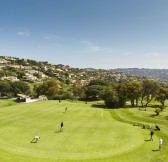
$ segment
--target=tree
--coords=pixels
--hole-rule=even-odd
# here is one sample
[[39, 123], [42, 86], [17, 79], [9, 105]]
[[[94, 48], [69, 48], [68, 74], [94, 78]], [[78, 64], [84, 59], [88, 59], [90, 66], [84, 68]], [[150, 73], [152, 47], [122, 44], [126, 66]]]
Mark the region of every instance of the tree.
[[5, 71], [7, 75], [17, 76], [18, 79], [20, 79], [24, 76], [26, 75], [25, 71], [21, 69], [16, 68], [8, 66], [7, 66], [3, 68]]
[[157, 94], [155, 100], [161, 103], [163, 108], [165, 107], [165, 102], [167, 98], [168, 100], [168, 88], [160, 87], [160, 89], [159, 89]]
[[92, 80], [89, 84], [89, 86], [94, 85], [104, 86], [108, 86], [109, 84], [106, 80], [102, 79], [94, 79], [96, 80]]
[[60, 88], [58, 94], [53, 98], [56, 99], [73, 99], [73, 97], [72, 86], [69, 85], [62, 82], [61, 84], [60, 82], [60, 86], [59, 84]]
[[156, 113], [156, 117], [157, 116], [160, 114], [161, 110], [160, 108], [156, 108], [154, 112]]
[[104, 100], [104, 104], [105, 102], [106, 107], [111, 108], [116, 108], [120, 105], [118, 104], [119, 102], [118, 95], [116, 90], [112, 88], [107, 87], [102, 93], [102, 97]]
[[17, 82], [13, 82], [11, 83], [12, 91], [15, 97], [16, 96], [17, 96], [18, 93], [22, 93], [28, 95], [30, 92], [30, 87], [26, 82], [20, 81], [15, 81]]
[[86, 86], [85, 85], [77, 84], [77, 83], [73, 85], [73, 95], [75, 99], [83, 100], [86, 99], [85, 90], [86, 92]]
[[19, 79], [23, 78], [24, 75], [25, 77], [26, 73], [24, 71], [20, 70], [16, 71], [16, 72], [18, 80]]
[[158, 93], [159, 89], [159, 87], [158, 83], [154, 82], [156, 81], [150, 80], [145, 80], [142, 82], [141, 95], [141, 99], [142, 97], [141, 102], [143, 108], [144, 104], [143, 102], [145, 98], [146, 100], [145, 108], [146, 107], [147, 107], [150, 102], [151, 102], [153, 98], [155, 98]]
[[51, 77], [54, 77], [53, 71], [50, 69], [49, 69], [44, 73], [47, 75]]
[[127, 88], [126, 84], [122, 83], [121, 83], [116, 86], [116, 90], [118, 95], [118, 106], [121, 107], [125, 107], [126, 102], [127, 98]]
[[103, 90], [103, 86], [97, 85], [90, 85], [92, 86], [88, 86], [85, 93], [86, 95], [86, 99], [89, 100], [93, 100], [91, 101], [96, 100], [100, 99], [100, 95], [102, 90]]
[[138, 106], [138, 100], [140, 96], [141, 92], [140, 94], [141, 84], [139, 81], [131, 81], [126, 84], [127, 86], [127, 97], [130, 101], [131, 102], [131, 106], [134, 107], [135, 105], [135, 100], [136, 102], [136, 106]]
[[10, 84], [6, 81], [0, 81], [0, 97], [4, 96], [8, 94], [10, 92], [11, 88]]
[[92, 80], [87, 87], [86, 90], [85, 95], [86, 93], [86, 99], [89, 100], [99, 100], [100, 98], [101, 93], [103, 89], [109, 85], [110, 84], [106, 81], [101, 79], [95, 79], [97, 80]]
[[48, 79], [44, 81], [44, 82], [40, 84], [38, 88], [36, 88], [36, 91], [38, 95], [45, 95], [49, 98], [47, 99], [53, 99], [57, 94], [58, 96], [59, 90], [61, 87], [59, 86], [59, 82], [56, 80], [52, 78], [53, 79]]

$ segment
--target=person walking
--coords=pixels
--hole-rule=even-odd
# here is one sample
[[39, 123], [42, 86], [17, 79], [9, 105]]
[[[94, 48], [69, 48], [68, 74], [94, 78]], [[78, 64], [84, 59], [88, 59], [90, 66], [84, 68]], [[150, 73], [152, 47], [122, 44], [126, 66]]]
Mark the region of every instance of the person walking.
[[150, 134], [150, 138], [151, 136], [150, 140], [154, 141], [153, 140], [152, 136], [153, 138], [154, 133], [151, 129]]
[[162, 148], [163, 141], [160, 137], [159, 142], [159, 150], [163, 149]]
[[61, 122], [60, 127], [60, 132], [63, 132], [63, 128], [64, 126], [63, 122]]

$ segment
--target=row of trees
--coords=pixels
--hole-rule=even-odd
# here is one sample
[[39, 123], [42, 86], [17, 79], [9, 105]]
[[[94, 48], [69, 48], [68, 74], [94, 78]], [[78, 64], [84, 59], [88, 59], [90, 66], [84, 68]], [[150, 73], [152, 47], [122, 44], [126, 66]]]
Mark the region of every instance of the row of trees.
[[11, 97], [16, 97], [18, 93], [19, 94], [24, 94], [34, 98], [39, 96], [40, 95], [45, 95], [49, 98], [47, 99], [72, 99], [72, 89], [70, 85], [66, 85], [66, 84], [54, 79], [46, 79], [48, 80], [44, 80], [43, 83], [29, 83], [22, 81], [10, 82], [12, 81], [5, 81], [1, 80], [0, 83], [0, 97], [6, 96]]
[[95, 80], [91, 81], [88, 85], [74, 84], [73, 86], [66, 84], [54, 79], [48, 79], [40, 83], [30, 83], [32, 84], [21, 81], [15, 82], [4, 81], [0, 81], [0, 92], [2, 96], [15, 96], [19, 93], [30, 95], [28, 96], [36, 97], [40, 95], [46, 95], [50, 99], [67, 99], [91, 101], [100, 100], [104, 100], [106, 106], [110, 108], [125, 107], [126, 102], [130, 102], [132, 107], [137, 106], [147, 107], [152, 100], [158, 100], [164, 108], [165, 102], [168, 98], [168, 89], [166, 85], [162, 85], [152, 80], [137, 81], [131, 81], [123, 83], [115, 83], [108, 81], [100, 79]]
[[167, 86], [163, 85], [161, 85], [158, 83], [152, 80], [145, 80], [141, 82], [139, 81], [132, 81], [125, 83], [120, 83], [115, 85], [111, 85], [107, 83], [103, 85], [104, 84], [95, 84], [95, 82], [94, 81], [89, 84], [86, 90], [86, 96], [87, 98], [102, 99], [104, 100], [107, 107], [115, 108], [116, 107], [123, 107], [125, 106], [127, 101], [129, 101], [130, 102], [132, 107], [137, 106], [139, 106], [139, 102], [140, 102], [142, 107], [147, 107], [152, 100], [155, 100], [161, 103], [163, 108], [165, 106], [165, 102], [168, 97], [168, 90]]
[[6, 81], [0, 81], [0, 93], [1, 97], [4, 96], [17, 96], [18, 93], [22, 93], [27, 94], [27, 95], [31, 93], [31, 87], [28, 83], [21, 81], [14, 82]]

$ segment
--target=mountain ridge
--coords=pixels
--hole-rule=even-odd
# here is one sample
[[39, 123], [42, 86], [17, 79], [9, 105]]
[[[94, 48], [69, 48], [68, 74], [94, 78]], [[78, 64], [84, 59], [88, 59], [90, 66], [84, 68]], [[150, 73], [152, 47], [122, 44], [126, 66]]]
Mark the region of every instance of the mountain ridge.
[[160, 69], [138, 68], [126, 68], [106, 69], [84, 68], [75, 68], [68, 66], [70, 65], [57, 64], [53, 64], [49, 63], [46, 61], [37, 61], [28, 59], [18, 58], [10, 56], [0, 56], [0, 65], [1, 71], [0, 75], [1, 79], [5, 76], [5, 77], [10, 76], [16, 76], [18, 80], [19, 79], [27, 81], [40, 81], [44, 78], [53, 77], [59, 80], [67, 83], [72, 84], [77, 82], [83, 84], [88, 84], [91, 80], [98, 79], [111, 79], [115, 82], [127, 81], [136, 79], [139, 80], [147, 79], [151, 79], [162, 82], [167, 82], [168, 80], [168, 69]]

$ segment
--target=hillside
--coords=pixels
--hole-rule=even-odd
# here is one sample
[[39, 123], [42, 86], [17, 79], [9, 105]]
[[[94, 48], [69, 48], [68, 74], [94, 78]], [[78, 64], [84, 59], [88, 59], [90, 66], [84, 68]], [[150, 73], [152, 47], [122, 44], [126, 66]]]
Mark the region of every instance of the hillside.
[[9, 56], [0, 56], [0, 76], [1, 80], [8, 80], [15, 81], [20, 80], [30, 82], [41, 82], [43, 79], [48, 78], [55, 78], [65, 83], [70, 84], [78, 83], [84, 85], [88, 84], [91, 80], [98, 79], [102, 79], [109, 80], [113, 82], [123, 82], [131, 80], [142, 80], [146, 78], [152, 79], [161, 82], [167, 82], [168, 80], [168, 69], [149, 69], [141, 68], [143, 69], [135, 68], [123, 68], [113, 69], [107, 70], [103, 69], [83, 68], [85, 69], [74, 68], [67, 65], [57, 64], [51, 64], [46, 61], [38, 61], [27, 59], [22, 59]]
[[110, 80], [113, 82], [120, 82], [132, 80], [136, 79], [138, 77], [131, 76], [122, 72], [118, 72], [111, 70], [98, 69], [88, 68], [83, 69], [75, 68], [71, 67], [67, 65], [57, 64], [58, 65], [48, 63], [47, 61], [38, 61], [27, 59], [22, 59], [9, 56], [0, 56], [0, 70], [1, 68], [0, 74], [0, 78], [3, 80], [8, 80], [15, 81], [19, 80], [31, 82], [41, 82], [43, 79], [48, 78], [55, 78], [59, 80], [68, 84], [72, 84], [77, 83], [84, 85], [89, 83], [92, 80], [97, 79], [101, 79]]
[[134, 76], [142, 77], [146, 77], [150, 79], [153, 79], [159, 81], [168, 81], [168, 69], [152, 69], [140, 68], [142, 69], [138, 68], [117, 68], [119, 69], [114, 69], [111, 71], [122, 72], [129, 75]]

